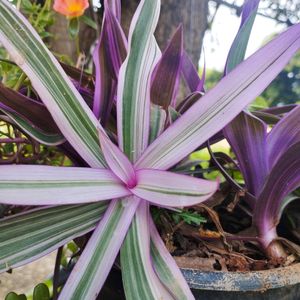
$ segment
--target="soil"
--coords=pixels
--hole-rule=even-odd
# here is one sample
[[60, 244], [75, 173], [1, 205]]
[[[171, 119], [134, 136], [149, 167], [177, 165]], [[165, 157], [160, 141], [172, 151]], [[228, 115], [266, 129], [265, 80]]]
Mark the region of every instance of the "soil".
[[[214, 197], [204, 205], [198, 205], [188, 209], [191, 212], [197, 212], [206, 218], [207, 222], [200, 225], [187, 224], [186, 222], [182, 221], [178, 223], [174, 222], [169, 211], [165, 211], [161, 213], [157, 223], [161, 235], [168, 249], [175, 259], [178, 265], [183, 268], [187, 268], [200, 269], [206, 271], [254, 271], [267, 270], [275, 268], [287, 266], [299, 262], [300, 248], [300, 218], [299, 213], [295, 214], [290, 213], [295, 211], [300, 212], [300, 205], [296, 203], [299, 207], [288, 207], [285, 212], [278, 227], [278, 232], [282, 238], [279, 241], [283, 244], [288, 255], [286, 259], [281, 259], [271, 260], [267, 258], [260, 248], [255, 238], [255, 233], [251, 227], [251, 217], [248, 213], [249, 210], [243, 197], [244, 195], [238, 195], [228, 186], [223, 187], [222, 192], [217, 193]], [[243, 235], [248, 237], [246, 241], [243, 240]], [[293, 228], [290, 228], [290, 224], [293, 224]], [[252, 236], [252, 240], [248, 239]], [[291, 223], [291, 218], [294, 218]]]

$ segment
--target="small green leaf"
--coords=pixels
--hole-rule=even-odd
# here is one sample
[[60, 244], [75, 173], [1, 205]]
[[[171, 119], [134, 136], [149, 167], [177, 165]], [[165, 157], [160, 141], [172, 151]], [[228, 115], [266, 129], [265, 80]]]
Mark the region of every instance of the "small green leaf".
[[182, 220], [188, 224], [192, 225], [193, 224], [199, 225], [206, 222], [206, 219], [200, 215], [196, 212], [182, 211], [183, 212], [179, 212], [172, 215], [173, 219], [176, 223], [179, 223], [180, 220]]
[[32, 11], [33, 10], [33, 6], [31, 2], [28, 0], [23, 0], [22, 3], [22, 5], [24, 9]]
[[50, 293], [48, 288], [46, 284], [42, 283], [40, 283], [34, 288], [33, 295], [33, 300], [50, 300]]
[[27, 300], [26, 296], [24, 294], [20, 295], [15, 294], [17, 293], [11, 292], [10, 293], [6, 295], [5, 300]]
[[79, 32], [79, 19], [77, 18], [74, 18], [70, 19], [68, 26], [68, 32], [71, 38], [74, 39], [76, 38]]
[[89, 17], [85, 15], [83, 15], [80, 19], [87, 25], [94, 29], [95, 30], [97, 30], [97, 23]]

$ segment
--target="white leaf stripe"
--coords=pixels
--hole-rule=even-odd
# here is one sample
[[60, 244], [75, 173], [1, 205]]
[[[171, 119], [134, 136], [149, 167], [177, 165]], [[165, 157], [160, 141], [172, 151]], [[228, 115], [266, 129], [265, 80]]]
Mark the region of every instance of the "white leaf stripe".
[[105, 162], [99, 147], [97, 131], [98, 122], [80, 95], [53, 56], [47, 49], [26, 19], [6, 1], [0, 0], [0, 7], [0, 41], [8, 50], [11, 55], [28, 76], [59, 127], [65, 136], [73, 146], [90, 165], [95, 167], [104, 166]]
[[23, 265], [47, 254], [71, 240], [92, 230], [99, 220], [107, 207], [107, 203], [99, 203], [95, 204], [66, 206], [60, 207], [49, 207], [35, 210], [0, 220], [0, 272], [6, 271], [10, 268], [14, 268]]

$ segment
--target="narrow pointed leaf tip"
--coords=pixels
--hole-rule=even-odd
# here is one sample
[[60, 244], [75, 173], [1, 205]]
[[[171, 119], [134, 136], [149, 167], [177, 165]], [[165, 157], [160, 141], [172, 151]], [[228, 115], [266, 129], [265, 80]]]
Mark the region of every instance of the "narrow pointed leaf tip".
[[214, 194], [218, 187], [218, 182], [210, 181], [164, 171], [145, 169], [136, 170], [137, 185], [131, 190], [136, 196], [156, 204], [157, 206], [176, 207], [191, 206], [197, 204], [206, 200]]
[[242, 15], [240, 27], [228, 54], [224, 73], [226, 74], [236, 67], [239, 63], [243, 61], [245, 56], [246, 51], [252, 28], [253, 26], [257, 11], [260, 0], [246, 0], [242, 11]]

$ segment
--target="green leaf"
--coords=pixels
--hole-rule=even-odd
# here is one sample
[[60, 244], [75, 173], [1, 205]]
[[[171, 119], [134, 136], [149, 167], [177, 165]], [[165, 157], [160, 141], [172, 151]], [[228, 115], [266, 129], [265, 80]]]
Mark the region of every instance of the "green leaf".
[[34, 289], [33, 294], [33, 300], [50, 300], [50, 293], [47, 285], [43, 283], [39, 283]]
[[89, 17], [86, 15], [82, 15], [80, 19], [87, 25], [96, 30], [98, 29], [97, 27], [97, 23]]
[[172, 216], [175, 221], [175, 222], [179, 223], [180, 219], [185, 221], [186, 223], [191, 225], [194, 224], [199, 225], [202, 223], [206, 223], [206, 219], [200, 215], [196, 212], [183, 211], [181, 212], [175, 212]]
[[74, 39], [78, 36], [79, 32], [80, 25], [79, 23], [79, 19], [77, 18], [73, 18], [69, 20], [68, 27], [68, 32], [71, 38]]
[[10, 292], [10, 293], [6, 295], [5, 300], [21, 300], [17, 294], [13, 292]]

